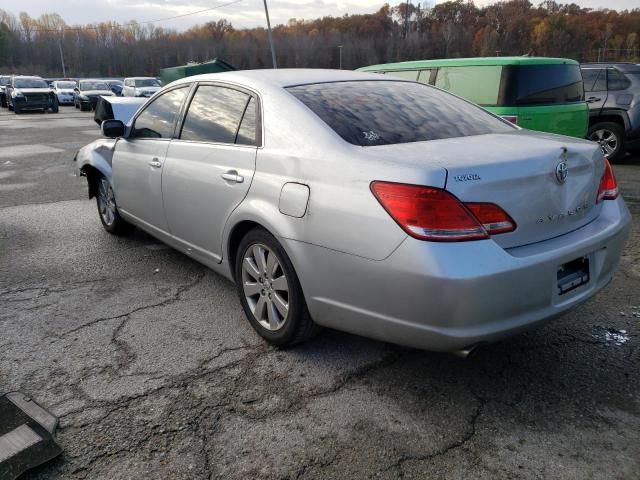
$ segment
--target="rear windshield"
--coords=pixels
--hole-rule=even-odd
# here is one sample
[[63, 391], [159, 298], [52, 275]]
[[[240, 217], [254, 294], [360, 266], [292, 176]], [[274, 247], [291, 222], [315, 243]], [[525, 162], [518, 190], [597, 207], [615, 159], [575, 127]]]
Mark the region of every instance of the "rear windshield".
[[80, 82], [79, 88], [84, 91], [89, 90], [110, 90], [106, 83], [102, 82], [97, 82], [87, 81], [85, 82]]
[[24, 79], [18, 79], [18, 78], [14, 80], [14, 84], [15, 88], [48, 88], [47, 84], [44, 80], [40, 79], [32, 79], [28, 78]]
[[550, 105], [584, 101], [584, 93], [582, 76], [578, 65], [554, 64], [556, 65], [525, 65], [506, 67], [506, 80], [504, 105]]
[[358, 146], [371, 146], [415, 142], [513, 131], [514, 127], [479, 108], [452, 95], [418, 83], [395, 81], [349, 81], [306, 85], [291, 87], [286, 89], [308, 107], [346, 141]]
[[138, 87], [159, 87], [160, 85], [156, 79], [137, 79], [139, 80], [135, 80], [135, 86]]
[[75, 82], [69, 81], [57, 81], [59, 82], [55, 82], [55, 86], [60, 89], [71, 89], [75, 88], [76, 84]]

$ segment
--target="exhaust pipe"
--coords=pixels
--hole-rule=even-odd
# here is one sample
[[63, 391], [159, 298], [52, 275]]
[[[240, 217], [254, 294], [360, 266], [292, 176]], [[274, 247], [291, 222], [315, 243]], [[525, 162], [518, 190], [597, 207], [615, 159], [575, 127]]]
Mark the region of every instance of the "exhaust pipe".
[[473, 354], [475, 353], [480, 344], [476, 344], [457, 350], [453, 351], [450, 353], [460, 358], [467, 359]]

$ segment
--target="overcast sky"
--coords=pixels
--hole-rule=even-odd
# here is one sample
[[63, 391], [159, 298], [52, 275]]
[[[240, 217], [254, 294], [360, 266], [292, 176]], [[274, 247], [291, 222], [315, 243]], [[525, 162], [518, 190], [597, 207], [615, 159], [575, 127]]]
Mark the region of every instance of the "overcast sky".
[[[37, 17], [44, 13], [59, 13], [68, 24], [82, 24], [110, 20], [121, 22], [132, 20], [142, 21], [159, 19], [194, 12], [230, 2], [234, 0], [47, 0], [0, 0], [0, 8], [17, 15], [23, 10], [33, 17]], [[377, 11], [385, 1], [364, 0], [268, 0], [272, 24], [286, 23], [290, 18], [312, 19], [323, 16], [340, 16], [345, 14], [370, 13]], [[250, 27], [264, 24], [264, 13], [262, 0], [240, 0], [240, 2], [211, 11], [167, 21], [157, 22], [157, 25], [174, 28], [181, 30], [200, 23], [225, 18], [237, 27]], [[638, 0], [572, 0], [581, 6], [595, 9], [605, 7], [620, 10], [640, 7]], [[494, 2], [489, 0], [476, 0], [476, 5], [483, 5]], [[539, 0], [529, 0], [536, 5]], [[391, 5], [399, 2], [391, 0]], [[568, 0], [564, 3], [572, 3]]]

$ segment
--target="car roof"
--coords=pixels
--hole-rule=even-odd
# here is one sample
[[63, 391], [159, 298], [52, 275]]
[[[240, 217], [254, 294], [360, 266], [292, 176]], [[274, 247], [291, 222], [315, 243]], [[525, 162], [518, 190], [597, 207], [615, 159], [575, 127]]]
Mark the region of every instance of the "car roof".
[[564, 58], [540, 57], [515, 56], [509, 57], [483, 57], [461, 58], [422, 60], [400, 62], [374, 65], [359, 68], [358, 71], [368, 71], [402, 69], [414, 69], [434, 67], [459, 66], [492, 66], [515, 65], [536, 65], [559, 64], [578, 65], [578, 61]]
[[188, 83], [194, 81], [226, 81], [243, 84], [249, 87], [270, 87], [281, 88], [299, 85], [319, 83], [366, 80], [382, 80], [381, 75], [344, 70], [318, 69], [261, 69], [259, 70], [242, 70], [196, 75], [177, 80], [173, 84]]
[[134, 80], [151, 79], [156, 79], [156, 77], [148, 76], [144, 77], [144, 76], [140, 77], [126, 77], [125, 80]]
[[622, 62], [594, 62], [592, 63], [585, 63], [581, 64], [581, 68], [599, 68], [614, 67], [619, 70], [623, 72], [640, 72], [640, 65], [632, 63]]
[[39, 76], [20, 75], [16, 75], [12, 77], [16, 79], [36, 79], [43, 80], [43, 78]]

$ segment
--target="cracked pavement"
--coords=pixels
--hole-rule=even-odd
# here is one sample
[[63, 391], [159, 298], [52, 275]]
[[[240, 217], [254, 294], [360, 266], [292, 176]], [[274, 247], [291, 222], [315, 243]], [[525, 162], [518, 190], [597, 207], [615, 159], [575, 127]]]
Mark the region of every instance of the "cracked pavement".
[[619, 271], [611, 284], [588, 303], [544, 327], [484, 348], [468, 360], [395, 346], [329, 330], [295, 349], [280, 350], [267, 346], [246, 322], [232, 283], [138, 230], [126, 238], [111, 237], [101, 228], [94, 201], [87, 200], [85, 180], [73, 176], [73, 151], [100, 135], [89, 114], [64, 107], [59, 115], [0, 113], [0, 394], [17, 389], [30, 395], [60, 417], [58, 441], [65, 451], [61, 457], [25, 475], [27, 479], [374, 478], [525, 478], [601, 478], [634, 479], [640, 477], [640, 155], [614, 166], [620, 186], [633, 214], [633, 232]]

